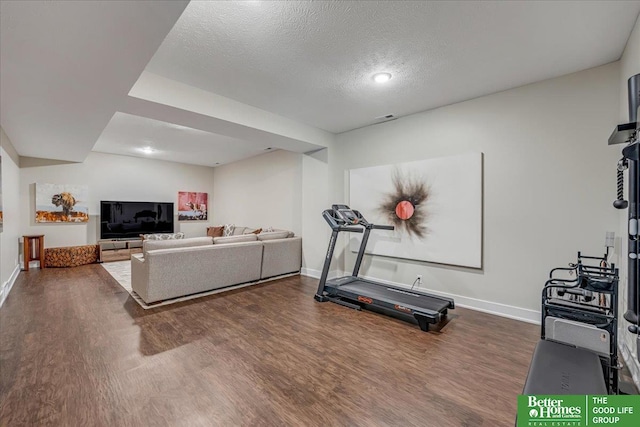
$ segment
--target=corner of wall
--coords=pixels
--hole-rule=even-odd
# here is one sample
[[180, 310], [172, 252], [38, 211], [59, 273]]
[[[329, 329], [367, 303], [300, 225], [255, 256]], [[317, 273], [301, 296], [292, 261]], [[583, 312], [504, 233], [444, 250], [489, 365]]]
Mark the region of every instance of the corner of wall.
[[16, 165], [20, 165], [20, 158], [15, 148], [2, 127], [0, 127], [0, 147], [2, 147], [7, 155], [11, 158]]
[[20, 267], [18, 263], [15, 267], [11, 275], [8, 280], [0, 285], [0, 308], [1, 308], [8, 296], [17, 278], [20, 271]]

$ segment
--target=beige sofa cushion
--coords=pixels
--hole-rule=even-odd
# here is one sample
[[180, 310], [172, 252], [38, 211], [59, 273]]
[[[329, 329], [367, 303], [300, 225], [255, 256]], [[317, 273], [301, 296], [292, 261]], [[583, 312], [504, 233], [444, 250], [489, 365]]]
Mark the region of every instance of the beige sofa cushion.
[[248, 227], [246, 227], [243, 234], [256, 234], [256, 235], [262, 232], [264, 230], [261, 228], [255, 229]]
[[234, 243], [247, 242], [252, 242], [258, 240], [255, 234], [248, 234], [246, 235], [235, 235], [224, 237], [217, 237], [213, 238], [213, 243], [216, 244]]
[[180, 239], [168, 240], [145, 240], [143, 244], [143, 252], [145, 255], [148, 251], [160, 249], [167, 249], [202, 246], [209, 245], [213, 245], [213, 238], [209, 237], [197, 237], [195, 238]]
[[292, 237], [290, 232], [285, 230], [280, 230], [282, 231], [264, 232], [257, 235], [258, 240], [263, 241]]

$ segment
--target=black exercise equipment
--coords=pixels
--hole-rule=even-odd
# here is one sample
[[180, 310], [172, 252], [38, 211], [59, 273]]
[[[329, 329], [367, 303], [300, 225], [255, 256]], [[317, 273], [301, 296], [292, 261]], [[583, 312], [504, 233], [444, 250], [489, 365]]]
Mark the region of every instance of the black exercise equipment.
[[[628, 208], [628, 261], [627, 288], [627, 310], [624, 314], [624, 319], [630, 323], [628, 330], [632, 333], [637, 335], [637, 353], [640, 358], [640, 264], [639, 260], [640, 254], [640, 232], [639, 227], [640, 213], [640, 101], [640, 73], [628, 79], [628, 91], [629, 123], [618, 125], [609, 139], [609, 144], [627, 143], [622, 152], [623, 157], [617, 164], [617, 197], [613, 206], [619, 209]], [[624, 200], [623, 173], [627, 168], [629, 178], [628, 201]]]
[[[552, 269], [542, 292], [541, 339], [535, 348], [522, 395], [602, 395], [619, 393], [618, 372], [617, 325], [618, 309], [618, 268], [608, 264], [606, 253], [603, 257], [585, 256], [578, 252], [577, 262], [565, 267]], [[559, 272], [572, 278], [556, 277]]]
[[597, 354], [561, 343], [545, 340], [540, 340], [534, 351], [527, 378], [522, 395], [603, 395], [607, 394], [607, 388], [601, 370], [600, 360]]
[[[603, 257], [584, 256], [579, 251], [577, 261], [566, 267], [552, 269], [542, 292], [541, 339], [535, 348], [522, 395], [602, 395], [619, 393], [618, 372], [617, 324], [618, 310], [618, 268], [608, 264], [606, 253]], [[558, 272], [571, 278], [557, 277]]]
[[[541, 340], [536, 347], [523, 392], [529, 394], [559, 395], [564, 394], [583, 395], [616, 394], [621, 393], [618, 375], [617, 321], [618, 317], [618, 270], [607, 262], [610, 243], [607, 243], [607, 253], [602, 257], [587, 257], [578, 252], [578, 261], [567, 268], [552, 269], [542, 293], [542, 309]], [[617, 194], [613, 206], [618, 209], [628, 208], [628, 308], [623, 318], [631, 324], [627, 330], [637, 335], [637, 352], [640, 359], [640, 181], [640, 73], [628, 79], [629, 123], [618, 125], [609, 139], [609, 144], [627, 143], [617, 164]], [[628, 201], [624, 199], [624, 170], [629, 170], [629, 192]], [[553, 274], [562, 271], [573, 274], [575, 279], [556, 278]], [[597, 265], [588, 265], [590, 261], [597, 261]]]
[[[359, 272], [371, 230], [394, 230], [394, 226], [376, 225], [368, 222], [360, 212], [351, 209], [346, 205], [332, 205], [331, 209], [326, 210], [321, 214], [331, 228], [332, 232], [318, 288], [314, 298], [320, 302], [330, 301], [350, 308], [359, 310], [363, 308], [379, 312], [405, 320], [415, 319], [423, 332], [429, 330], [429, 324], [437, 324], [445, 319], [449, 309], [454, 309], [454, 300], [417, 291], [384, 284], [358, 277]], [[327, 278], [339, 232], [347, 232], [364, 233], [357, 256], [352, 275], [329, 280]]]
[[[542, 293], [541, 340], [548, 340], [574, 347], [578, 350], [590, 352], [600, 363], [595, 371], [587, 365], [582, 365], [585, 356], [575, 359], [577, 374], [576, 381], [583, 380], [592, 384], [594, 376], [602, 378], [608, 394], [618, 394], [618, 374], [619, 364], [617, 340], [618, 330], [618, 288], [619, 276], [617, 267], [608, 264], [606, 256], [601, 257], [585, 256], [578, 252], [577, 262], [570, 264], [568, 268], [556, 268], [551, 271]], [[568, 369], [571, 363], [561, 358], [557, 361]], [[558, 272], [570, 275], [571, 279], [555, 277]], [[539, 384], [546, 383], [550, 388], [554, 381], [543, 381], [538, 379]], [[556, 357], [552, 353], [543, 360], [552, 360]], [[565, 355], [571, 351], [564, 349]], [[580, 392], [574, 394], [593, 394]]]

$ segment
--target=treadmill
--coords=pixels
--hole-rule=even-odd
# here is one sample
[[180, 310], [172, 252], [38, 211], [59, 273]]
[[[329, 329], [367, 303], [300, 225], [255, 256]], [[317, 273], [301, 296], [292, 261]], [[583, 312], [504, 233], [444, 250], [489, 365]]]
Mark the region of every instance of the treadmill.
[[[422, 292], [380, 283], [358, 277], [360, 268], [370, 233], [372, 229], [387, 230], [394, 230], [393, 226], [372, 224], [365, 219], [360, 212], [353, 210], [346, 205], [332, 205], [331, 209], [325, 210], [322, 215], [331, 228], [332, 232], [318, 288], [314, 297], [316, 301], [323, 302], [330, 301], [357, 310], [364, 308], [405, 320], [415, 319], [422, 331], [429, 331], [429, 324], [437, 324], [446, 319], [448, 309], [455, 309], [453, 299], [437, 296]], [[329, 280], [327, 278], [339, 232], [349, 232], [364, 233], [357, 257], [352, 275]]]

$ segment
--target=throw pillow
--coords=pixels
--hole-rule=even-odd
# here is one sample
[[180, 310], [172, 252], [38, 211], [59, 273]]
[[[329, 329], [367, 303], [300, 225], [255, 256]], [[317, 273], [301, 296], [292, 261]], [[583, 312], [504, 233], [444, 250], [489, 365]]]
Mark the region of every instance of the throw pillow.
[[253, 234], [257, 234], [256, 235], [261, 233], [262, 232], [262, 228], [259, 228], [255, 230], [251, 233]]
[[233, 235], [233, 232], [235, 228], [235, 225], [233, 224], [225, 224], [223, 230], [223, 236], [226, 237]]
[[144, 241], [145, 240], [167, 240], [182, 239], [184, 238], [184, 234], [183, 232], [179, 232], [177, 233], [173, 233], [151, 234], [146, 234], [142, 235]]
[[262, 231], [267, 232], [272, 232], [274, 231], [273, 227], [270, 226], [268, 227], [264, 230]]
[[222, 237], [223, 235], [224, 226], [217, 226], [213, 227], [208, 227], [207, 230], [207, 236], [212, 237]]

